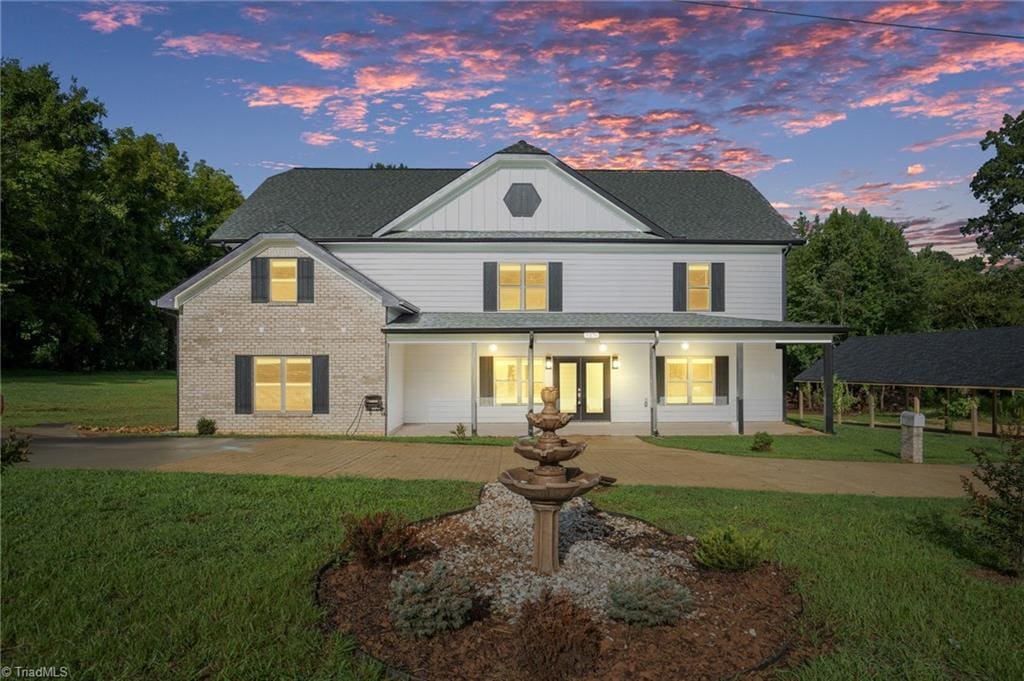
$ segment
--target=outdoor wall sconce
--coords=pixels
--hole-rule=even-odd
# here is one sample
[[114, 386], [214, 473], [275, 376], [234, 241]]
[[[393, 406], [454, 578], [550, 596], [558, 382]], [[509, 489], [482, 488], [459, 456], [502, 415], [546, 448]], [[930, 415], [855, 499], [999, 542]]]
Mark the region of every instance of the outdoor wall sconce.
[[546, 356], [545, 359], [545, 368], [548, 369], [552, 369], [553, 365], [553, 360], [551, 356]]
[[690, 348], [690, 344], [688, 342], [685, 342], [681, 343], [681, 348], [685, 351], [689, 349]]
[[620, 363], [619, 356], [615, 354], [612, 358], [611, 363], [611, 367], [616, 370], [620, 368]]

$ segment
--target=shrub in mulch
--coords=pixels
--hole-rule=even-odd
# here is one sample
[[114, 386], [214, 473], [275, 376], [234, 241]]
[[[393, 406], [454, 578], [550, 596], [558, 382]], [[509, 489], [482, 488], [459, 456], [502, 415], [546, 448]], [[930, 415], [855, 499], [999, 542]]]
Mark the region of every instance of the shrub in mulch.
[[422, 552], [422, 546], [418, 538], [416, 529], [397, 516], [389, 512], [384, 512], [363, 516], [347, 515], [343, 520], [345, 536], [341, 550], [353, 561], [367, 568], [391, 568], [410, 562]]
[[197, 420], [196, 427], [197, 436], [211, 436], [215, 434], [217, 430], [216, 421], [205, 417], [202, 417]]
[[412, 638], [428, 638], [444, 632], [459, 629], [467, 622], [473, 604], [474, 590], [469, 580], [452, 575], [446, 563], [439, 561], [434, 563], [429, 573], [422, 575], [411, 571], [403, 573], [391, 583], [392, 596], [388, 604], [389, 617], [393, 625], [402, 635]]
[[22, 437], [17, 435], [16, 431], [12, 428], [7, 435], [0, 443], [0, 468], [5, 469], [16, 463], [27, 462], [31, 447], [31, 436]]
[[751, 450], [757, 452], [766, 452], [771, 451], [774, 439], [769, 433], [762, 431], [754, 433]]
[[599, 652], [602, 636], [601, 630], [587, 611], [577, 607], [567, 594], [545, 591], [538, 598], [523, 605], [513, 630], [518, 663], [527, 677], [541, 681], [561, 681], [589, 671]]
[[692, 609], [693, 601], [690, 590], [668, 577], [659, 576], [630, 582], [612, 584], [609, 588], [609, 602], [605, 609], [607, 616], [614, 620], [637, 626], [660, 626], [674, 624]]
[[713, 528], [700, 536], [695, 556], [698, 562], [706, 568], [727, 571], [743, 571], [748, 570], [768, 560], [769, 556], [769, 547], [766, 541], [758, 534], [740, 531], [731, 526], [723, 528]]

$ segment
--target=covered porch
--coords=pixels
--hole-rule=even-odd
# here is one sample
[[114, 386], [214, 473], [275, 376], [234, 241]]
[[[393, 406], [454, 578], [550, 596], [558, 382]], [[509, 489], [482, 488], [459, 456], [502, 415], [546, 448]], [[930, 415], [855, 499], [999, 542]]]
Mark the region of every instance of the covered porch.
[[767, 320], [740, 319], [690, 313], [630, 314], [422, 313], [392, 322], [386, 327], [387, 429], [391, 435], [446, 435], [462, 423], [468, 434], [504, 436], [531, 434], [523, 414], [541, 408], [540, 389], [551, 384], [559, 390], [559, 409], [576, 416], [564, 434], [605, 435], [741, 434], [761, 430], [782, 434], [802, 430], [784, 423], [785, 415], [782, 345], [800, 343], [831, 345], [835, 329]]

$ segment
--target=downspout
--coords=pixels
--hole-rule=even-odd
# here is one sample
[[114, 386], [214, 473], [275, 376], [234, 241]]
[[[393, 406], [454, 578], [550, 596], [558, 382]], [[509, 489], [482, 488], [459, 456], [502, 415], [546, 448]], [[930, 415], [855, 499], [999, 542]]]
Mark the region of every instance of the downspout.
[[[534, 409], [534, 331], [529, 331], [528, 360], [528, 384], [529, 402], [528, 413], [533, 413]], [[528, 421], [528, 436], [532, 437], [534, 433], [532, 422]]]
[[651, 435], [656, 437], [659, 435], [658, 426], [657, 406], [658, 402], [657, 385], [656, 354], [656, 349], [659, 343], [660, 337], [660, 331], [654, 330], [654, 339], [650, 347], [650, 396], [651, 401], [650, 405]]

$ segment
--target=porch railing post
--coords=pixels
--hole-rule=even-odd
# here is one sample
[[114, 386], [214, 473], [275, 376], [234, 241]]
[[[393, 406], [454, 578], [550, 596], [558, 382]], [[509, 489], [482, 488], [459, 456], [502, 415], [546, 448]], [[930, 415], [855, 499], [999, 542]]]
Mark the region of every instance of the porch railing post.
[[[534, 372], [534, 332], [530, 330], [529, 334], [528, 357], [528, 391], [529, 395], [528, 410], [531, 414], [534, 410], [534, 383], [535, 379]], [[532, 423], [528, 421], [528, 436], [533, 436], [534, 432]]]
[[472, 436], [476, 436], [478, 432], [478, 415], [477, 411], [478, 403], [478, 363], [477, 342], [471, 342], [471, 387], [470, 391], [471, 401], [471, 432]]
[[655, 437], [659, 435], [657, 408], [658, 403], [657, 366], [657, 347], [659, 340], [659, 332], [655, 331], [653, 340], [650, 346], [649, 363], [650, 384], [649, 388], [650, 398], [650, 409], [651, 435]]
[[744, 359], [743, 354], [744, 348], [743, 343], [736, 343], [736, 381], [737, 389], [736, 408], [737, 430], [738, 434], [744, 435], [744, 391], [743, 386], [744, 382], [743, 367]]

